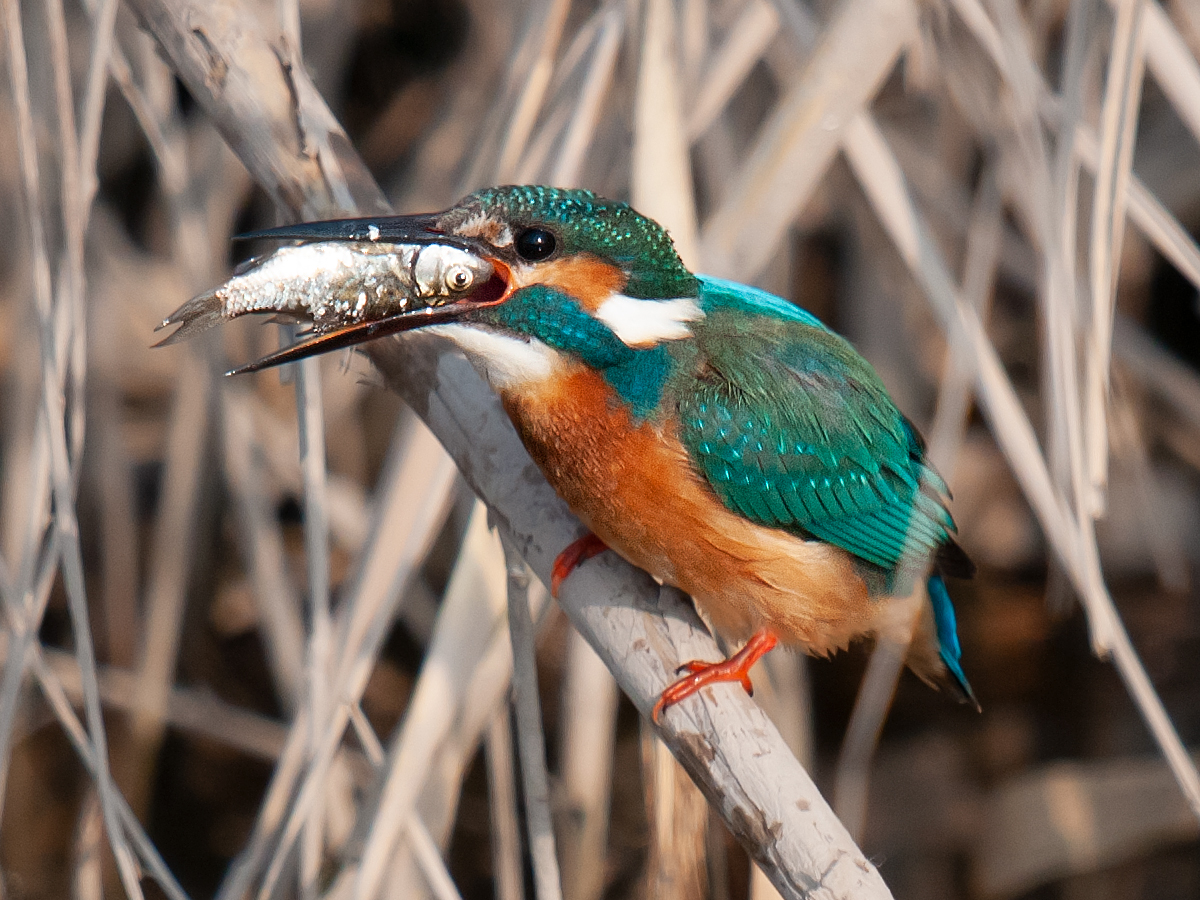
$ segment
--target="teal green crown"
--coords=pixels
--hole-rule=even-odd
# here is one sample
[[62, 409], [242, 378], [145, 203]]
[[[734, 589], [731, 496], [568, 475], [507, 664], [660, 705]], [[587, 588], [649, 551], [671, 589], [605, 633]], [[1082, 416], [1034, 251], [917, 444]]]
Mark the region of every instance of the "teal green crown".
[[635, 211], [625, 203], [603, 199], [589, 191], [538, 186], [505, 186], [486, 189], [469, 196], [454, 211], [462, 221], [479, 214], [507, 223], [515, 229], [538, 226], [552, 230], [560, 238], [559, 252], [565, 255], [587, 253], [621, 267], [630, 277], [623, 293], [641, 299], [663, 299], [698, 295], [698, 282], [682, 263], [667, 232], [658, 224]]

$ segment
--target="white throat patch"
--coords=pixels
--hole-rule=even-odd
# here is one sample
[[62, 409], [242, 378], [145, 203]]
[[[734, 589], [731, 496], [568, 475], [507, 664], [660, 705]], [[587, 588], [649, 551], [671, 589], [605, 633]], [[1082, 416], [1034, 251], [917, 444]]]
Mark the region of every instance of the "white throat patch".
[[556, 366], [563, 358], [561, 353], [536, 338], [525, 338], [489, 329], [462, 324], [443, 324], [428, 327], [424, 330], [447, 337], [455, 343], [495, 389], [502, 390], [544, 381], [551, 377]]
[[604, 300], [596, 312], [596, 318], [606, 324], [623, 343], [632, 348], [646, 348], [654, 346], [663, 341], [689, 338], [692, 333], [687, 323], [704, 318], [704, 313], [694, 298], [679, 298], [663, 300], [650, 300], [634, 298], [621, 294], [614, 293]]

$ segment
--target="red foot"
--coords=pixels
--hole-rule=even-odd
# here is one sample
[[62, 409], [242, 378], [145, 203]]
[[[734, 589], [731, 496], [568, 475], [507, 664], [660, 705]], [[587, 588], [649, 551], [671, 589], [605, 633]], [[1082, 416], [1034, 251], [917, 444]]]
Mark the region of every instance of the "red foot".
[[552, 567], [550, 590], [553, 597], [557, 598], [562, 583], [577, 567], [587, 560], [608, 549], [607, 545], [593, 533], [590, 532], [572, 543], [559, 554]]
[[652, 712], [652, 719], [656, 725], [663, 710], [690, 696], [709, 684], [720, 682], [740, 682], [749, 695], [754, 694], [749, 674], [750, 670], [759, 659], [776, 646], [777, 636], [764, 627], [756, 632], [741, 650], [728, 660], [720, 663], [706, 663], [698, 661], [691, 661], [680, 667], [692, 673], [669, 686], [661, 695]]

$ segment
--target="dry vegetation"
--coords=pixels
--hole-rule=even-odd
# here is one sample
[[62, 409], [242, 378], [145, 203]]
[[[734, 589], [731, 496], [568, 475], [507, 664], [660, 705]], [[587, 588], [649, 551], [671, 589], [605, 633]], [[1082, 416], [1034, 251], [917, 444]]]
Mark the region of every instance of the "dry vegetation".
[[[1188, 752], [1200, 741], [1200, 316], [1200, 248], [1200, 3], [1182, 0], [526, 0], [0, 0], [4, 91], [0, 97], [0, 366], [0, 602], [0, 876], [5, 897], [501, 897], [754, 897], [1182, 898], [1200, 896], [1200, 783]], [[223, 369], [272, 349], [279, 329], [250, 324], [186, 346], [151, 350], [153, 324], [228, 273], [233, 233], [302, 217], [440, 209], [475, 187], [506, 181], [578, 185], [626, 199], [668, 225], [690, 265], [792, 296], [855, 341], [928, 437], [980, 575], [955, 586], [967, 671], [985, 708], [978, 717], [898, 673], [904, 647], [888, 642], [816, 663], [776, 652], [756, 683], [775, 728], [733, 687], [671, 716], [660, 735], [712, 802], [712, 811], [640, 719], [678, 660], [717, 651], [680, 600], [607, 556], [581, 570], [554, 605], [535, 582], [579, 527], [534, 473], [486, 390], [460, 360], [419, 339], [359, 356], [307, 362], [290, 375], [221, 379]]]

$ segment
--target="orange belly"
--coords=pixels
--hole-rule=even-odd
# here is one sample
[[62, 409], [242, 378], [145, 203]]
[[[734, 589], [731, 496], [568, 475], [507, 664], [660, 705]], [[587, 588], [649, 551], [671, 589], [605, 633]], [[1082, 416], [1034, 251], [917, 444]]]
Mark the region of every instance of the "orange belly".
[[844, 647], [854, 638], [871, 632], [875, 607], [847, 552], [819, 541], [807, 541], [780, 530], [760, 526], [727, 509], [691, 464], [673, 421], [635, 423], [600, 374], [582, 366], [557, 371], [553, 380], [503, 395], [504, 403], [525, 444], [550, 483], [591, 530], [620, 555], [662, 581], [690, 593], [703, 614], [722, 635], [739, 643], [760, 627], [770, 627], [784, 643], [821, 655]]

